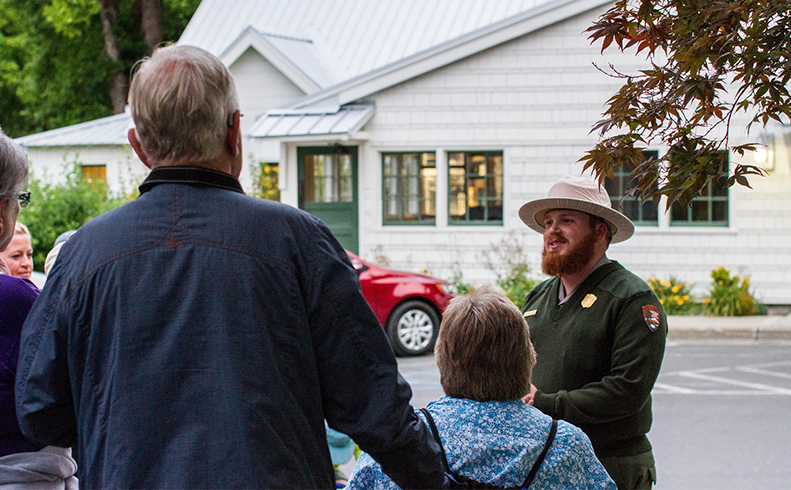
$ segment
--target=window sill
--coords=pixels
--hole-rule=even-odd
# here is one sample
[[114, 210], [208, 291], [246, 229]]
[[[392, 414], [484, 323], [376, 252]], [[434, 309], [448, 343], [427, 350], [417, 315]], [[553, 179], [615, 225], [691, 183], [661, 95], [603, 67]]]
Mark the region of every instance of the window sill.
[[406, 221], [402, 222], [396, 222], [392, 221], [390, 222], [384, 222], [383, 225], [385, 227], [392, 227], [390, 226], [397, 227], [409, 226], [422, 227], [436, 227], [436, 221], [427, 222], [429, 221], [423, 222], [419, 222], [415, 221], [409, 222]]
[[687, 225], [683, 226], [635, 226], [635, 235], [690, 235], [736, 235], [739, 230], [732, 226], [704, 226]]

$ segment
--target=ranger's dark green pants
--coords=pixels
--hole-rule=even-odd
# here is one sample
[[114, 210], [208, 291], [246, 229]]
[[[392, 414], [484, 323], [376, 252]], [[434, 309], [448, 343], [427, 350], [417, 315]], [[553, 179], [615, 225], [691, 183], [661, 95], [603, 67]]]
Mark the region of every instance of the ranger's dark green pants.
[[652, 451], [630, 456], [600, 458], [600, 461], [616, 484], [619, 490], [650, 490], [656, 481], [656, 473], [655, 464]]

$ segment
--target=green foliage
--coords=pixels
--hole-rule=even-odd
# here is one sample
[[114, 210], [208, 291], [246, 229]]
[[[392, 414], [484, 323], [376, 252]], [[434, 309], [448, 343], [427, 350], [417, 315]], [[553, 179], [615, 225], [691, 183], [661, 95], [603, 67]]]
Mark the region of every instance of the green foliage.
[[109, 96], [108, 91], [110, 75], [116, 69], [104, 53], [101, 25], [98, 19], [88, 24], [72, 27], [82, 31], [80, 35], [71, 37], [64, 33], [59, 33], [47, 19], [44, 10], [50, 3], [42, 1], [0, 0], [0, 57], [2, 61], [0, 69], [0, 124], [7, 133], [14, 137], [108, 115]]
[[31, 177], [28, 188], [31, 192], [31, 202], [19, 215], [19, 221], [27, 225], [31, 233], [34, 252], [34, 262], [35, 270], [43, 272], [46, 256], [53, 247], [55, 239], [62, 233], [69, 230], [75, 230], [93, 218], [129, 201], [129, 197], [113, 195], [105, 182], [82, 178], [82, 172], [80, 162], [64, 163], [64, 180], [60, 183], [53, 183], [42, 180], [35, 175]]
[[80, 35], [83, 26], [88, 25], [92, 17], [99, 13], [99, 3], [95, 0], [52, 0], [51, 4], [43, 6], [43, 13], [47, 21], [52, 25], [56, 32], [61, 33], [69, 37], [75, 37]]
[[280, 202], [280, 190], [278, 186], [279, 176], [279, 167], [277, 163], [259, 162], [251, 165], [251, 171], [253, 179], [253, 188], [251, 192], [252, 196]]
[[461, 270], [460, 264], [455, 261], [451, 267], [451, 272], [452, 276], [450, 282], [455, 294], [464, 295], [470, 294], [475, 289], [472, 284], [465, 282], [463, 278], [463, 274]]
[[712, 287], [709, 297], [704, 300], [707, 310], [707, 314], [711, 316], [742, 316], [759, 314], [760, 309], [758, 304], [749, 290], [750, 286], [749, 277], [745, 277], [740, 281], [738, 274], [731, 277], [729, 269], [722, 267], [711, 271]]
[[684, 315], [698, 313], [700, 309], [699, 305], [694, 300], [691, 295], [690, 288], [694, 282], [685, 283], [672, 276], [667, 280], [660, 280], [655, 277], [650, 278], [647, 282], [659, 299], [667, 315]]
[[[752, 122], [765, 126], [771, 120], [787, 124], [791, 116], [791, 95], [788, 90], [791, 71], [791, 3], [786, 0], [619, 0], [588, 29], [592, 42], [601, 41], [603, 51], [614, 44], [622, 51], [632, 48], [647, 55], [650, 67], [637, 73], [624, 74], [611, 67], [610, 75], [624, 80], [624, 85], [609, 99], [603, 119], [594, 126], [603, 139], [580, 160], [602, 180], [625, 162], [637, 166], [632, 175], [638, 180], [630, 195], [657, 202], [662, 194], [668, 196], [668, 207], [675, 201], [685, 204], [701, 192], [707, 183], [721, 177], [722, 163], [716, 152], [728, 147], [731, 117], [739, 111], [752, 114]], [[749, 187], [747, 175], [766, 175], [758, 166], [736, 164], [727, 180], [728, 187], [736, 183]], [[642, 152], [649, 144], [669, 147], [668, 153], [658, 158], [646, 158]], [[757, 149], [755, 142], [729, 147], [739, 154]], [[724, 136], [718, 139], [711, 136], [716, 126], [722, 126]], [[610, 130], [621, 133], [603, 138]]]
[[530, 277], [530, 270], [527, 258], [519, 241], [516, 231], [512, 230], [508, 233], [498, 242], [491, 245], [489, 249], [482, 252], [485, 267], [496, 274], [495, 284], [502, 289], [506, 295], [517, 307], [521, 308], [527, 294], [539, 281]]
[[[116, 0], [118, 14], [115, 32], [121, 56], [120, 63], [106, 55], [102, 25], [96, 0], [0, 0], [0, 116], [0, 125], [6, 133], [14, 137], [65, 126], [110, 115], [113, 111], [109, 93], [113, 78], [117, 73], [128, 73], [135, 62], [149, 53], [140, 26], [140, 10], [138, 2], [131, 0]], [[163, 0], [163, 36], [166, 41], [176, 41], [201, 0]]]

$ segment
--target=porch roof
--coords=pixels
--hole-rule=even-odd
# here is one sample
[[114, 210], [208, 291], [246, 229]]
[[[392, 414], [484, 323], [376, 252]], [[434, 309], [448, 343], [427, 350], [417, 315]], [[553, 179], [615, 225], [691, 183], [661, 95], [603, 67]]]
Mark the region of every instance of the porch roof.
[[18, 144], [28, 147], [92, 146], [113, 145], [128, 145], [128, 129], [133, 127], [131, 113], [127, 112], [70, 126], [38, 133], [15, 139]]
[[264, 138], [305, 138], [326, 137], [346, 140], [352, 138], [375, 114], [375, 105], [363, 104], [351, 104], [333, 108], [307, 108], [299, 110], [285, 110], [279, 109], [269, 111], [257, 121], [248, 134], [249, 137]]

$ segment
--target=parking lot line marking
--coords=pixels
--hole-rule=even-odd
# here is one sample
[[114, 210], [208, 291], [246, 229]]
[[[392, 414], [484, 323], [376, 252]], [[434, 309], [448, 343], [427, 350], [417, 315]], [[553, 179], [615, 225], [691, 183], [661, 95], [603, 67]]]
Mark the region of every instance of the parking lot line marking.
[[695, 372], [680, 372], [679, 375], [692, 378], [727, 384], [746, 387], [757, 390], [764, 391], [776, 394], [791, 395], [791, 390], [758, 383], [754, 383], [746, 382], [702, 374]]
[[673, 393], [682, 394], [696, 394], [697, 390], [670, 385], [663, 383], [655, 383], [654, 388], [658, 388], [669, 391]]
[[761, 368], [771, 367], [784, 366], [791, 366], [791, 361], [780, 361], [778, 362], [767, 363], [757, 364], [752, 364], [748, 366], [750, 367]]
[[[708, 368], [696, 370], [694, 372], [702, 373], [706, 373], [725, 372], [730, 370], [730, 367], [717, 367], [715, 368]], [[682, 371], [665, 372], [661, 373], [661, 376], [682, 375], [691, 371], [686, 370]]]
[[659, 391], [652, 392], [652, 396], [668, 395], [669, 396], [754, 396], [788, 396], [781, 393], [763, 391], [747, 390], [692, 390], [691, 392], [687, 393], [664, 391], [659, 390]]
[[786, 373], [782, 373], [751, 367], [743, 366], [741, 367], [736, 367], [737, 370], [744, 372], [769, 376], [787, 379], [791, 379], [791, 374]]

